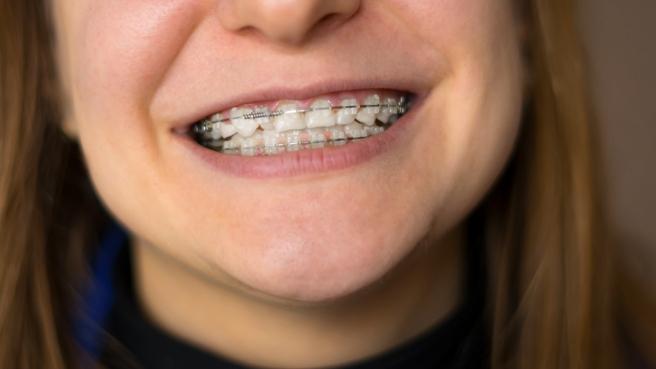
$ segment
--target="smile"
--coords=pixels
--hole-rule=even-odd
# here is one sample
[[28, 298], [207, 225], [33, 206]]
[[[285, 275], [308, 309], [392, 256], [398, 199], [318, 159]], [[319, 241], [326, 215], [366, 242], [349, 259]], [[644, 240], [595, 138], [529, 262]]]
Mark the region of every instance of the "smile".
[[388, 129], [411, 108], [413, 94], [395, 91], [362, 91], [346, 95], [337, 94], [301, 101], [282, 100], [265, 104], [243, 105], [212, 114], [193, 125], [190, 133], [195, 141], [202, 146], [224, 154], [244, 156], [266, 156], [277, 155], [288, 152], [317, 149], [333, 146], [339, 146], [380, 134]]

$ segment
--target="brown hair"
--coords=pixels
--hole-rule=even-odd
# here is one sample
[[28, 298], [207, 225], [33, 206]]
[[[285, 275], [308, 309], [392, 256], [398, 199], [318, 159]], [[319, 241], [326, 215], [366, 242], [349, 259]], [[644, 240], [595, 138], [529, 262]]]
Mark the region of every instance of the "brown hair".
[[93, 244], [96, 228], [102, 226], [101, 211], [85, 172], [77, 145], [65, 137], [58, 125], [60, 104], [55, 75], [52, 32], [49, 20], [49, 12], [44, 1], [1, 0], [0, 5], [0, 363], [0, 368], [47, 368], [60, 369], [73, 367], [74, 350], [70, 336], [70, 317], [74, 301], [73, 287], [83, 274], [86, 245]]
[[[515, 153], [501, 179], [479, 207], [485, 215], [490, 278], [489, 307], [493, 368], [617, 368], [618, 340], [615, 287], [621, 279], [615, 277], [602, 197], [603, 191], [600, 158], [595, 121], [590, 108], [583, 58], [571, 0], [534, 0], [527, 7], [528, 47], [532, 81], [530, 105]], [[87, 245], [94, 245], [106, 219], [93, 192], [77, 144], [67, 139], [58, 125], [62, 106], [54, 68], [54, 44], [49, 12], [43, 0], [0, 0], [0, 367], [22, 369], [47, 367], [57, 369], [75, 367], [77, 353], [71, 337], [70, 321], [76, 303], [75, 288], [84, 278]]]

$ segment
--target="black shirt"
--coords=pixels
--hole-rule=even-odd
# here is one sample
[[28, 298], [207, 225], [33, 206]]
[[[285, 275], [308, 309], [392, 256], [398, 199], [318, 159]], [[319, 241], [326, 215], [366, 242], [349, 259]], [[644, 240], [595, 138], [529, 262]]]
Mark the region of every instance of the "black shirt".
[[[483, 319], [484, 275], [481, 241], [470, 237], [468, 248], [466, 288], [465, 298], [461, 305], [444, 320], [419, 336], [397, 347], [379, 355], [339, 368], [358, 369], [396, 369], [430, 368], [451, 369], [477, 369], [487, 367], [487, 338]], [[247, 367], [193, 346], [163, 331], [147, 319], [137, 303], [132, 283], [131, 260], [128, 247], [124, 247], [119, 256], [114, 271], [115, 301], [105, 326], [108, 335], [104, 336], [104, 347], [100, 361], [110, 369], [179, 369], [183, 368], [206, 369], [243, 369]]]

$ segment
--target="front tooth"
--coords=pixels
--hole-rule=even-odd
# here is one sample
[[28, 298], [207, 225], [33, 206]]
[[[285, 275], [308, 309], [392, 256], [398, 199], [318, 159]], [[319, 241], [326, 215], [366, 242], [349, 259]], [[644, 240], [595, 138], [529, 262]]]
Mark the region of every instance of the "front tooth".
[[300, 113], [294, 112], [299, 110], [298, 104], [294, 103], [289, 103], [278, 106], [278, 110], [282, 113], [274, 118], [274, 127], [277, 132], [283, 132], [291, 130], [297, 130], [305, 128], [305, 124], [302, 117]]
[[265, 147], [275, 147], [278, 145], [280, 138], [281, 134], [273, 130], [267, 130], [262, 133], [264, 143]]
[[249, 119], [242, 117], [247, 114], [252, 114], [253, 110], [249, 108], [235, 108], [237, 107], [231, 109], [230, 114], [230, 118], [231, 122], [235, 127], [237, 131], [241, 136], [246, 137], [250, 136], [254, 133], [258, 126], [258, 123], [253, 119]]
[[336, 121], [336, 117], [332, 110], [332, 105], [330, 101], [326, 99], [319, 99], [312, 103], [310, 107], [312, 110], [306, 113], [305, 114], [305, 123], [307, 128], [330, 127], [335, 125]]
[[343, 107], [337, 111], [336, 123], [339, 125], [345, 125], [349, 124], [353, 122], [358, 111], [359, 107], [357, 100], [352, 98], [342, 100], [340, 104]]
[[286, 143], [289, 150], [289, 147], [293, 147], [298, 146], [301, 144], [300, 135], [299, 131], [294, 131], [285, 134], [286, 139]]
[[273, 130], [274, 128], [273, 123], [270, 116], [270, 110], [265, 106], [255, 107], [254, 114], [258, 115], [255, 121], [263, 130]]
[[244, 138], [242, 142], [240, 151], [242, 155], [249, 156], [253, 156], [258, 153], [257, 147], [261, 146], [262, 140], [262, 132], [256, 132], [255, 134], [249, 137]]
[[362, 138], [367, 136], [367, 134], [364, 128], [361, 124], [357, 123], [352, 123], [344, 127], [344, 131], [349, 138]]
[[376, 119], [376, 115], [380, 112], [380, 99], [379, 95], [376, 94], [368, 96], [363, 103], [364, 107], [358, 112], [355, 119], [364, 124], [369, 125], [373, 125]]
[[331, 129], [330, 130], [331, 140], [336, 141], [346, 140], [346, 138], [347, 138], [343, 129], [341, 128], [336, 127]]
[[309, 136], [310, 143], [315, 143], [326, 142], [326, 138], [324, 133], [325, 131], [321, 129], [314, 129], [309, 131]]
[[258, 132], [253, 135], [249, 137], [244, 138], [241, 144], [241, 148], [244, 149], [252, 149], [257, 147], [261, 145], [262, 139], [262, 132]]
[[253, 137], [247, 137], [243, 139], [241, 146], [242, 149], [251, 149], [256, 147], [257, 146], [256, 139]]

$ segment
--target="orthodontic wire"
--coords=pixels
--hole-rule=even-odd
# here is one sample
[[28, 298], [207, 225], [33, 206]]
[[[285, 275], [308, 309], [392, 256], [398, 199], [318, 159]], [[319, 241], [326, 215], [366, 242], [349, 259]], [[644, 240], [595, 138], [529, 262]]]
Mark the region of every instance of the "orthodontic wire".
[[215, 124], [229, 121], [233, 119], [250, 119], [273, 118], [285, 114], [289, 114], [304, 113], [316, 111], [361, 108], [372, 108], [376, 107], [385, 108], [390, 108], [395, 107], [399, 110], [397, 114], [404, 114], [408, 108], [408, 102], [404, 96], [401, 96], [398, 103], [394, 104], [372, 104], [352, 105], [336, 106], [300, 109], [286, 111], [278, 110], [270, 112], [258, 111], [254, 111], [241, 116], [233, 117], [228, 117], [218, 120], [214, 120], [206, 119], [198, 123], [193, 126], [193, 132], [197, 134], [203, 134], [211, 131]]

